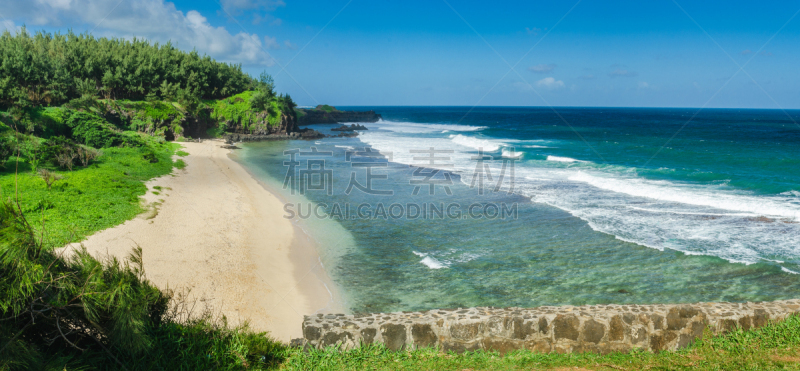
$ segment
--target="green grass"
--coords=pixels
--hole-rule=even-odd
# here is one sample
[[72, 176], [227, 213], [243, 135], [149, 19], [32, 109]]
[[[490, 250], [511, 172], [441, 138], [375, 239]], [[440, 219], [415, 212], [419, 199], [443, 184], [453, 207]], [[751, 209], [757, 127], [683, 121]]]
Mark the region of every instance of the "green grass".
[[[138, 148], [106, 148], [97, 160], [86, 168], [77, 166], [71, 171], [55, 171], [63, 178], [54, 182], [49, 191], [43, 179], [30, 171], [30, 165], [23, 160], [10, 159], [0, 174], [0, 193], [4, 199], [19, 199], [19, 204], [40, 234], [44, 225], [48, 245], [60, 246], [70, 242], [79, 241], [95, 232], [120, 224], [144, 211], [138, 198], [148, 191], [143, 181], [170, 173], [173, 167], [171, 157], [178, 145], [167, 143], [158, 143], [150, 139], [148, 147]], [[152, 163], [143, 157], [151, 151], [155, 154], [158, 163]]]
[[441, 353], [434, 349], [424, 349], [396, 352], [390, 351], [381, 346], [369, 346], [342, 352], [332, 348], [311, 351], [307, 353], [294, 349], [282, 366], [284, 370], [505, 370], [589, 369], [594, 370], [800, 370], [800, 317], [793, 316], [786, 320], [751, 331], [736, 331], [723, 336], [711, 337], [706, 333], [707, 340], [696, 342], [688, 348], [680, 351], [655, 353], [645, 352], [620, 353], [601, 355], [591, 353], [575, 354], [537, 353], [529, 351], [515, 351], [502, 356], [498, 353], [481, 351], [461, 354]]
[[190, 154], [186, 152], [181, 150], [179, 150], [174, 154], [178, 155], [176, 156], [185, 157], [189, 155]]
[[183, 169], [188, 165], [181, 159], [177, 159], [179, 160], [175, 161], [174, 166], [178, 169]]
[[249, 126], [255, 113], [252, 109], [250, 102], [253, 92], [251, 91], [248, 91], [223, 99], [216, 101], [211, 105], [212, 109], [211, 117], [216, 120], [222, 121], [241, 122], [242, 126], [246, 128]]
[[[209, 104], [212, 109], [211, 118], [219, 121], [220, 127], [213, 130], [209, 129], [206, 133], [213, 137], [217, 137], [223, 133], [225, 129], [225, 122], [240, 123], [243, 129], [248, 130], [254, 130], [259, 128], [253, 126], [257, 123], [256, 116], [259, 113], [254, 110], [250, 102], [255, 92], [251, 91], [245, 91], [245, 92], [223, 99], [214, 102]], [[275, 126], [279, 124], [282, 111], [281, 106], [276, 99], [269, 100], [268, 114], [266, 118], [267, 125], [271, 126]]]
[[326, 104], [322, 105], [318, 105], [316, 108], [317, 110], [321, 110], [327, 112], [331, 112], [336, 111], [338, 110], [334, 107]]

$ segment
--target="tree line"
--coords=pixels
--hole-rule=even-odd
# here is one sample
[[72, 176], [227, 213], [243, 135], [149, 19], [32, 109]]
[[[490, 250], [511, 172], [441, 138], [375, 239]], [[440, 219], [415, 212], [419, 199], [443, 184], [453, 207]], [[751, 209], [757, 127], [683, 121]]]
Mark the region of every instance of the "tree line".
[[217, 99], [259, 88], [262, 82], [243, 72], [240, 64], [221, 63], [194, 51], [187, 53], [174, 48], [171, 43], [159, 44], [140, 39], [97, 38], [87, 33], [77, 34], [71, 31], [64, 34], [39, 31], [31, 34], [24, 28], [15, 34], [5, 31], [0, 38], [0, 106], [22, 108], [57, 105], [86, 96], [101, 96], [107, 99], [158, 99], [175, 101], [182, 100]]

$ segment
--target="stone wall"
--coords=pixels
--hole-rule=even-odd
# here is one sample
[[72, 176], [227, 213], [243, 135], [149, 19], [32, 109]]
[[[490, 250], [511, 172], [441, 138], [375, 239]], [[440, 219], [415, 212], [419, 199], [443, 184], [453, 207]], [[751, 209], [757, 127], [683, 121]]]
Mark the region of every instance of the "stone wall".
[[694, 340], [702, 336], [707, 327], [715, 334], [721, 334], [739, 327], [746, 329], [761, 327], [771, 321], [783, 319], [800, 310], [800, 299], [771, 302], [749, 303], [706, 303], [665, 305], [605, 305], [522, 308], [476, 308], [352, 315], [334, 314], [305, 316], [303, 327], [304, 338], [294, 342], [314, 347], [323, 347], [335, 345], [352, 348], [361, 344], [382, 343], [394, 350], [437, 346], [443, 350], [460, 352], [481, 349], [505, 352], [517, 349], [527, 349], [543, 352], [595, 352], [604, 354], [615, 351], [625, 352], [635, 348], [654, 351], [679, 349], [687, 346]]

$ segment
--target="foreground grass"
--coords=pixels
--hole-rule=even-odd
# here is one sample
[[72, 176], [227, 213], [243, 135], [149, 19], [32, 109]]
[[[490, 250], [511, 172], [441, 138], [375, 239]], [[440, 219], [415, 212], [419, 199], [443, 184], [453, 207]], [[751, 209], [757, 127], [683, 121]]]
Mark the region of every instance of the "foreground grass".
[[85, 168], [77, 166], [71, 171], [55, 171], [62, 179], [55, 181], [49, 190], [40, 176], [32, 172], [28, 163], [12, 158], [0, 174], [0, 192], [3, 199], [18, 199], [20, 206], [38, 233], [46, 236], [47, 244], [53, 246], [62, 246], [70, 242], [80, 241], [93, 233], [125, 222], [143, 211], [139, 198], [147, 189], [143, 182], [150, 179], [171, 173], [174, 164], [171, 157], [177, 148], [177, 144], [155, 142], [151, 140], [147, 147], [135, 148], [106, 148], [97, 160]]
[[461, 354], [441, 353], [433, 349], [427, 349], [399, 352], [392, 352], [380, 346], [371, 346], [344, 352], [340, 352], [332, 348], [304, 353], [294, 349], [280, 368], [286, 370], [511, 370], [545, 370], [549, 369], [572, 370], [641, 370], [645, 369], [658, 370], [800, 370], [800, 317], [793, 316], [785, 321], [774, 323], [760, 329], [748, 331], [737, 331], [723, 336], [713, 337], [706, 336], [707, 340], [697, 342], [687, 349], [674, 352], [635, 352], [624, 354], [599, 355], [590, 353], [578, 354], [546, 354], [527, 351], [516, 351], [503, 356], [492, 352], [477, 352]]
[[[276, 370], [289, 352], [287, 346], [271, 339], [264, 333], [256, 333], [245, 327], [229, 328], [215, 321], [197, 320], [182, 323], [166, 320], [162, 324], [149, 328], [147, 334], [152, 342], [150, 350], [137, 356], [126, 356], [125, 352], [113, 346], [109, 349], [128, 370]], [[46, 349], [19, 351], [10, 354], [10, 347], [0, 353], [0, 371], [33, 370], [122, 370], [122, 366], [101, 349], [88, 349], [81, 353], [65, 347], [60, 350]], [[0, 348], [8, 341], [7, 337], [0, 335]]]

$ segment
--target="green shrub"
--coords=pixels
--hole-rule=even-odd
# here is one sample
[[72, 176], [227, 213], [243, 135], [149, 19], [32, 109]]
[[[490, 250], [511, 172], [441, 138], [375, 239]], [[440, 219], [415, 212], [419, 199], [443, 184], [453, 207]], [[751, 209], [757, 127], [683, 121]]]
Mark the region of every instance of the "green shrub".
[[69, 111], [65, 116], [64, 123], [72, 129], [72, 138], [81, 143], [94, 148], [104, 148], [116, 146], [123, 143], [123, 139], [118, 131], [114, 130], [114, 126], [95, 114], [79, 111]]

